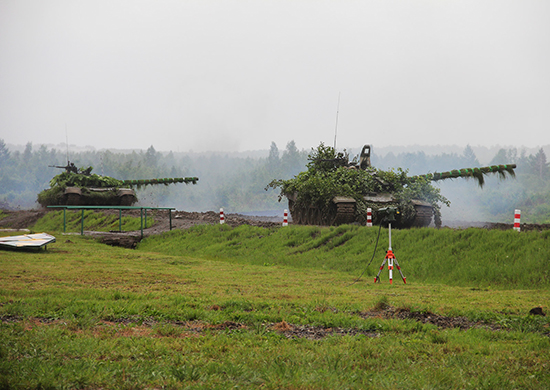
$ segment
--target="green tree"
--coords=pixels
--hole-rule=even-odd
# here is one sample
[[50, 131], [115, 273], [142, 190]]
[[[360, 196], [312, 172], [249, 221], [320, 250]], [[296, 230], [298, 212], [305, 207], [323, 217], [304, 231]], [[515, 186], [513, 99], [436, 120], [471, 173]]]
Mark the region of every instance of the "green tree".
[[280, 163], [279, 152], [278, 148], [275, 142], [271, 142], [271, 144], [268, 158], [267, 159], [267, 165], [268, 169], [272, 171], [276, 171], [279, 167]]
[[548, 171], [548, 165], [546, 156], [544, 151], [541, 147], [536, 155], [531, 158], [531, 165], [533, 172], [537, 175], [540, 180], [546, 179]]
[[0, 168], [2, 168], [6, 166], [9, 161], [10, 157], [10, 152], [5, 143], [3, 139], [0, 139]]
[[465, 167], [471, 168], [479, 166], [480, 164], [473, 150], [470, 145], [467, 145], [463, 152], [462, 158], [464, 163]]
[[282, 168], [284, 173], [289, 177], [298, 173], [304, 169], [307, 156], [306, 152], [300, 152], [296, 146], [295, 142], [296, 141], [292, 140], [286, 144], [286, 148], [282, 155], [281, 162]]
[[156, 168], [158, 163], [159, 158], [159, 154], [158, 154], [155, 149], [152, 145], [146, 150], [144, 161], [145, 159], [145, 164], [149, 167]]

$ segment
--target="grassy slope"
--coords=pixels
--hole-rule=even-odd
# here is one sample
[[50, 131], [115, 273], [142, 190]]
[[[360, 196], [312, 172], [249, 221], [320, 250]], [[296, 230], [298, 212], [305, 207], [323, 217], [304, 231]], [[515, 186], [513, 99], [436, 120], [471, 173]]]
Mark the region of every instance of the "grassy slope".
[[[124, 211], [120, 223], [118, 211], [109, 213], [93, 210], [84, 210], [84, 230], [105, 231], [118, 231], [119, 227], [124, 231], [140, 230], [141, 226], [141, 218], [124, 215], [128, 213]], [[48, 213], [33, 226], [33, 231], [51, 231], [63, 229], [63, 211], [53, 211]], [[75, 211], [66, 211], [66, 232], [80, 232], [82, 227], [82, 214], [81, 210]], [[145, 226], [145, 217], [144, 220], [144, 228], [152, 226], [154, 222], [154, 217], [149, 214], [146, 221], [148, 226]]]
[[[268, 230], [243, 227], [237, 229], [216, 226], [197, 228], [179, 236], [175, 232], [144, 242], [139, 251], [103, 246], [84, 236], [58, 237], [58, 242], [41, 251], [0, 251], [0, 388], [86, 387], [91, 388], [224, 388], [238, 386], [248, 388], [520, 388], [545, 388], [550, 379], [548, 317], [531, 317], [524, 314], [532, 307], [549, 301], [550, 289], [545, 285], [527, 290], [491, 281], [492, 287], [465, 287], [419, 282], [417, 269], [423, 265], [411, 257], [419, 234], [452, 254], [452, 245], [459, 245], [456, 234], [466, 234], [472, 244], [477, 231], [443, 232], [426, 230], [394, 232], [394, 248], [408, 279], [406, 286], [399, 279], [389, 286], [385, 269], [382, 284], [373, 285], [371, 277], [350, 285], [371, 256], [377, 231], [351, 227], [325, 229], [304, 227]], [[460, 315], [501, 326], [506, 330], [445, 330], [408, 320], [363, 319], [360, 314], [387, 300], [392, 306]], [[304, 339], [290, 340], [272, 330], [271, 324], [283, 321], [287, 323], [362, 330], [376, 333], [380, 337], [356, 336], [335, 336], [316, 341]], [[547, 244], [547, 235], [489, 234], [492, 239], [502, 239], [511, 249], [501, 252], [518, 257], [521, 249]], [[375, 263], [380, 263], [387, 245], [383, 233]], [[184, 321], [201, 325], [203, 332], [191, 331]], [[217, 325], [235, 322], [243, 326], [232, 330]], [[440, 233], [452, 235], [449, 245], [442, 244]], [[524, 237], [531, 237], [532, 245], [523, 244]]]
[[[524, 232], [472, 229], [467, 230], [435, 229], [392, 230], [392, 248], [409, 283], [422, 282], [475, 287], [522, 288], [550, 288], [550, 231], [540, 232]], [[234, 229], [224, 226], [202, 226], [186, 231], [173, 231], [161, 236], [148, 238], [140, 245], [140, 249], [175, 255], [187, 255], [257, 265], [269, 264], [288, 265], [293, 267], [337, 270], [359, 276], [372, 258], [380, 229], [346, 225], [335, 228], [296, 226], [285, 228], [266, 229], [244, 226]], [[382, 229], [379, 240], [376, 255], [366, 273], [371, 278], [378, 270], [388, 248], [388, 230]], [[385, 270], [382, 280], [388, 276]]]

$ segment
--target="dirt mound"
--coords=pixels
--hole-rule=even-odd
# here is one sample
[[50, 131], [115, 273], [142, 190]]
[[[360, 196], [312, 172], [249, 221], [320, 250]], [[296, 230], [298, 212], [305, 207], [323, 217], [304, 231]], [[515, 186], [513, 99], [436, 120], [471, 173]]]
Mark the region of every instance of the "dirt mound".
[[35, 224], [39, 219], [45, 215], [49, 211], [43, 210], [22, 210], [16, 211], [6, 210], [2, 210], [2, 213], [7, 215], [4, 218], [0, 219], [0, 229], [25, 229], [29, 228]]
[[[225, 214], [224, 216], [225, 224], [234, 227], [245, 225], [250, 225], [264, 227], [281, 226], [282, 221], [278, 223], [279, 217], [269, 217], [247, 216], [240, 214]], [[195, 212], [175, 211], [173, 218], [177, 220], [180, 219], [189, 223], [190, 221], [196, 224], [202, 223], [205, 224], [220, 224], [220, 214], [214, 211], [202, 212]]]

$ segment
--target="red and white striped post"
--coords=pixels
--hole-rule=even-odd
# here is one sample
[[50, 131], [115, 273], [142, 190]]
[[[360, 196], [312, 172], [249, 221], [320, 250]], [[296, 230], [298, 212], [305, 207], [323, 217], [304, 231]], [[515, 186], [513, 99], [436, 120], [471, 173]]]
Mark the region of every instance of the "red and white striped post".
[[225, 222], [225, 218], [223, 208], [220, 208], [220, 224], [224, 224]]
[[284, 217], [282, 226], [284, 226], [282, 227], [288, 226], [288, 210], [286, 209], [284, 209]]
[[368, 227], [372, 227], [372, 210], [371, 208], [367, 208], [367, 222], [366, 226]]
[[520, 225], [521, 211], [518, 209], [516, 209], [514, 213], [514, 227], [513, 229], [519, 232], [520, 230]]

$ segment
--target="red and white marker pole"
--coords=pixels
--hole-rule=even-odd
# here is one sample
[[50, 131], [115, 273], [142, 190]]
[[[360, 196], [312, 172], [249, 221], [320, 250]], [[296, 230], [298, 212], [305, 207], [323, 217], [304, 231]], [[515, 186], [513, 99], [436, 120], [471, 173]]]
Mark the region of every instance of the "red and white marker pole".
[[225, 222], [225, 218], [223, 208], [220, 208], [220, 224], [224, 224]]
[[288, 211], [286, 208], [284, 211], [284, 217], [282, 226], [284, 226], [282, 227], [288, 226]]
[[514, 215], [514, 227], [513, 229], [519, 232], [520, 230], [520, 225], [521, 211], [518, 209], [516, 209]]
[[367, 222], [366, 226], [368, 227], [372, 227], [372, 210], [371, 208], [367, 208]]

